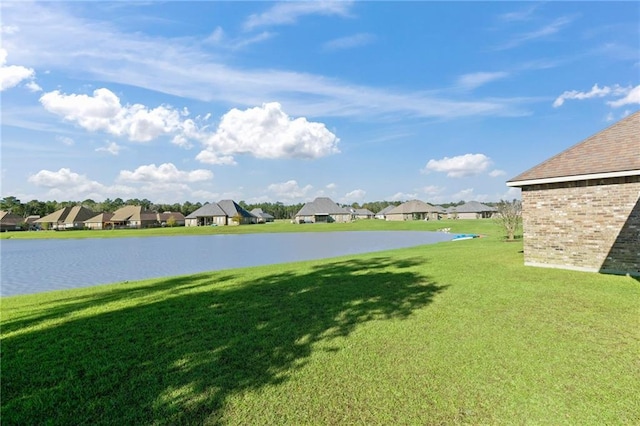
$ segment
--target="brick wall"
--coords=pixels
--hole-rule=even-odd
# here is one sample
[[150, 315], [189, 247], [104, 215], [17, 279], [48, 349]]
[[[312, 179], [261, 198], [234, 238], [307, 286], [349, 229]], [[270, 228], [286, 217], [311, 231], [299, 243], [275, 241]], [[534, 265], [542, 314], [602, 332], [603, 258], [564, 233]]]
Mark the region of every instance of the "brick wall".
[[522, 190], [525, 264], [530, 265], [615, 273], [624, 273], [640, 276], [640, 176], [524, 186]]

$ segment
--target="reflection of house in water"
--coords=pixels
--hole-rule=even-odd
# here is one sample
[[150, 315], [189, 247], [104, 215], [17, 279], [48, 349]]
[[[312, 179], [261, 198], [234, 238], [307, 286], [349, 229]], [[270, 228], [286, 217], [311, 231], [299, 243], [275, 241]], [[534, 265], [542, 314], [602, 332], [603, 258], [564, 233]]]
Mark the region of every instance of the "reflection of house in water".
[[506, 185], [522, 188], [525, 264], [529, 265], [636, 275], [640, 276], [640, 147], [640, 112], [636, 112], [611, 126], [510, 180]]

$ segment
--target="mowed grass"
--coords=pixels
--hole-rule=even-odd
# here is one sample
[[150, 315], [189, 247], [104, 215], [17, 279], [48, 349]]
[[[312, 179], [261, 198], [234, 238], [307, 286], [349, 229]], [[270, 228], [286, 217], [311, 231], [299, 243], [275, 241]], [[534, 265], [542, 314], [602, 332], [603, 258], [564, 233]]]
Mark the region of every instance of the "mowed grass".
[[640, 282], [634, 278], [524, 267], [521, 242], [504, 243], [495, 227], [488, 237], [334, 259], [232, 270], [33, 295], [2, 298], [1, 363], [2, 424], [422, 424], [640, 424]]
[[399, 231], [403, 230], [416, 231], [434, 231], [449, 227], [452, 232], [473, 232], [478, 233], [496, 231], [491, 220], [451, 220], [429, 221], [389, 221], [373, 220], [358, 220], [347, 223], [292, 224], [289, 220], [279, 220], [272, 223], [235, 226], [199, 227], [175, 227], [136, 229], [93, 230], [43, 231], [24, 231], [4, 232], [0, 233], [0, 239], [53, 239], [76, 238], [110, 238], [195, 235], [238, 234], [255, 233], [306, 232], [372, 231]]

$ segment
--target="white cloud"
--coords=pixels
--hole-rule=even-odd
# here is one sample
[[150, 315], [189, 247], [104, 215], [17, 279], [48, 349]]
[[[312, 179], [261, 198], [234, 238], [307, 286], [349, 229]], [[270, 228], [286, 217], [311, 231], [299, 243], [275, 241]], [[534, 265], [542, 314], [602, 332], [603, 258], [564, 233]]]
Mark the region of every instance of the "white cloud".
[[429, 186], [424, 187], [420, 190], [424, 193], [428, 195], [435, 195], [440, 193], [445, 190], [443, 189], [445, 188], [441, 187], [433, 185], [429, 185]]
[[286, 182], [270, 184], [267, 189], [271, 192], [280, 197], [287, 199], [293, 199], [305, 197], [313, 188], [311, 185], [307, 185], [301, 188], [296, 180], [290, 180]]
[[375, 40], [375, 36], [371, 34], [367, 33], [359, 33], [353, 35], [335, 39], [329, 41], [323, 44], [323, 49], [329, 51], [342, 50], [349, 49], [366, 45], [371, 43]]
[[496, 47], [497, 50], [504, 50], [514, 48], [526, 43], [550, 36], [560, 31], [564, 27], [573, 21], [573, 18], [569, 17], [560, 17], [551, 23], [536, 30], [518, 35], [503, 45]]
[[216, 46], [233, 50], [242, 48], [252, 44], [263, 42], [275, 36], [274, 33], [265, 31], [250, 37], [243, 37], [232, 39], [227, 37], [223, 29], [219, 26], [203, 41], [206, 43], [216, 45]]
[[28, 178], [29, 182], [41, 187], [49, 188], [48, 195], [54, 199], [62, 197], [66, 200], [90, 198], [101, 199], [110, 196], [123, 197], [135, 194], [135, 188], [122, 185], [107, 186], [96, 181], [90, 179], [85, 175], [81, 175], [72, 171], [68, 168], [62, 168], [57, 171], [41, 170]]
[[34, 79], [35, 73], [33, 69], [21, 66], [15, 65], [6, 66], [8, 52], [4, 49], [0, 47], [0, 92], [16, 86], [25, 80]]
[[[581, 100], [595, 98], [599, 98], [607, 96], [616, 96], [629, 95], [633, 90], [629, 87], [625, 88], [618, 85], [611, 86], [603, 86], [601, 89], [596, 82], [589, 92], [582, 92], [574, 90], [564, 92], [553, 102], [553, 107], [557, 108], [563, 105], [565, 101], [570, 99], [575, 100]], [[612, 102], [608, 103], [612, 105]], [[638, 93], [640, 96], [640, 91]]]
[[158, 166], [154, 164], [140, 166], [135, 171], [121, 170], [118, 179], [119, 181], [138, 182], [147, 182], [160, 184], [163, 183], [174, 183], [197, 182], [209, 180], [213, 178], [213, 174], [210, 170], [200, 169], [189, 171], [179, 171], [173, 163], [165, 163]]
[[109, 144], [103, 147], [96, 148], [96, 150], [94, 151], [101, 152], [106, 152], [112, 155], [117, 156], [122, 148], [121, 146], [114, 142], [110, 142]]
[[361, 189], [357, 189], [352, 191], [351, 191], [346, 194], [345, 195], [344, 199], [350, 201], [356, 201], [363, 200], [366, 194], [366, 191]]
[[330, 183], [324, 188], [331, 190], [335, 189], [338, 186], [334, 183]]
[[390, 197], [388, 197], [390, 201], [405, 201], [415, 199], [418, 197], [416, 193], [408, 193], [398, 192], [396, 193]]
[[73, 146], [75, 142], [72, 138], [65, 136], [56, 136], [56, 140], [68, 146]]
[[479, 199], [483, 197], [475, 196], [474, 193], [474, 189], [472, 188], [468, 188], [459, 191], [451, 196], [452, 201], [453, 200], [476, 201], [485, 201], [481, 199]]
[[195, 158], [199, 161], [206, 164], [219, 165], [237, 165], [237, 163], [232, 155], [221, 155], [217, 153], [213, 152], [209, 150], [204, 150], [197, 154]]
[[492, 163], [489, 157], [488, 157], [483, 154], [466, 154], [461, 156], [451, 157], [445, 157], [439, 160], [430, 159], [422, 171], [426, 173], [430, 171], [442, 172], [447, 173], [447, 177], [461, 177], [479, 174], [485, 171]]
[[207, 137], [203, 142], [205, 148], [196, 158], [203, 162], [214, 163], [222, 158], [229, 162], [229, 157], [238, 154], [250, 154], [258, 158], [305, 158], [309, 159], [322, 157], [339, 152], [337, 145], [340, 140], [321, 123], [307, 121], [304, 117], [292, 119], [283, 111], [280, 104], [275, 102], [242, 111], [234, 108], [224, 115], [215, 133]]
[[489, 173], [489, 176], [493, 177], [497, 177], [501, 176], [506, 175], [506, 172], [502, 170], [496, 169]]
[[33, 81], [30, 81], [25, 84], [25, 86], [32, 92], [41, 92], [42, 90], [42, 89], [38, 84]]
[[464, 74], [458, 78], [457, 84], [463, 88], [470, 90], [491, 82], [494, 81], [505, 78], [509, 76], [509, 72], [478, 72], [476, 73]]
[[618, 100], [614, 101], [607, 102], [607, 104], [613, 107], [618, 107], [631, 104], [640, 104], [640, 84], [629, 91], [626, 96]]
[[290, 2], [277, 3], [269, 9], [261, 14], [252, 14], [243, 25], [246, 30], [251, 30], [257, 27], [266, 26], [290, 24], [296, 23], [299, 18], [306, 15], [322, 15], [329, 16], [334, 15], [343, 16], [347, 16], [352, 3], [351, 1], [314, 1]]
[[0, 34], [7, 34], [9, 35], [17, 33], [19, 30], [20, 29], [16, 26], [10, 25], [0, 25]]
[[118, 97], [112, 92], [104, 87], [94, 91], [92, 96], [81, 94], [64, 95], [57, 90], [43, 94], [39, 100], [47, 111], [62, 117], [68, 121], [74, 122], [89, 131], [101, 131], [118, 136], [126, 136], [130, 141], [147, 142], [160, 136], [180, 132], [184, 129], [181, 117], [186, 111], [179, 111], [170, 107], [162, 106], [150, 109], [140, 104], [122, 106]]

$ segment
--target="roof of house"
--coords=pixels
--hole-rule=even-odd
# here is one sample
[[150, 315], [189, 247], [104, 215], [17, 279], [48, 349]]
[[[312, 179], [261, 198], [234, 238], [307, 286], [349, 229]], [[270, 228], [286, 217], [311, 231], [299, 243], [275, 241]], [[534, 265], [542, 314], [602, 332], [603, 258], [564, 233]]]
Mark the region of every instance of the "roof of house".
[[398, 206], [392, 205], [388, 205], [377, 213], [376, 215], [384, 215]]
[[125, 206], [116, 210], [112, 216], [111, 221], [118, 222], [125, 222], [130, 220], [134, 220], [138, 221], [141, 220], [142, 206]]
[[600, 132], [578, 143], [508, 181], [507, 186], [521, 186], [530, 184], [558, 182], [622, 176], [640, 175], [640, 111], [637, 111]]
[[228, 216], [217, 203], [207, 203], [204, 205], [187, 216], [186, 215], [186, 219], [194, 219], [198, 217]]
[[251, 218], [256, 217], [235, 202], [236, 201], [230, 200], [223, 200], [217, 203], [227, 216], [231, 218], [237, 215], [239, 215], [243, 217], [247, 217]]
[[7, 225], [15, 225], [20, 223], [24, 220], [21, 216], [11, 213], [7, 211], [0, 211], [0, 223]]
[[158, 220], [162, 222], [165, 221], [169, 220], [169, 218], [173, 217], [176, 221], [181, 222], [179, 221], [184, 221], [185, 219], [184, 215], [180, 212], [165, 212], [161, 213], [158, 213], [157, 216]]
[[425, 213], [441, 212], [443, 208], [434, 206], [419, 200], [410, 200], [392, 209], [386, 213], [387, 215], [400, 214]]
[[467, 213], [492, 212], [497, 211], [497, 209], [493, 207], [486, 205], [476, 201], [471, 201], [457, 206], [452, 206], [445, 210], [448, 212]]
[[86, 223], [102, 223], [106, 222], [111, 221], [112, 217], [113, 217], [113, 213], [100, 213], [84, 221]]
[[274, 218], [274, 216], [270, 214], [265, 212], [260, 208], [255, 208], [249, 212], [255, 216], [257, 216], [266, 219], [270, 219]]
[[361, 209], [355, 209], [355, 214], [357, 215], [364, 216], [362, 215], [370, 216], [374, 215], [374, 213], [368, 209], [364, 208], [359, 208]]
[[334, 214], [351, 214], [348, 210], [340, 206], [327, 197], [319, 197], [314, 200], [305, 204], [296, 215], [297, 216], [329, 215]]
[[34, 221], [37, 223], [61, 223], [70, 224], [78, 222], [83, 222], [95, 215], [95, 212], [83, 206], [74, 206], [72, 207], [65, 207]]

